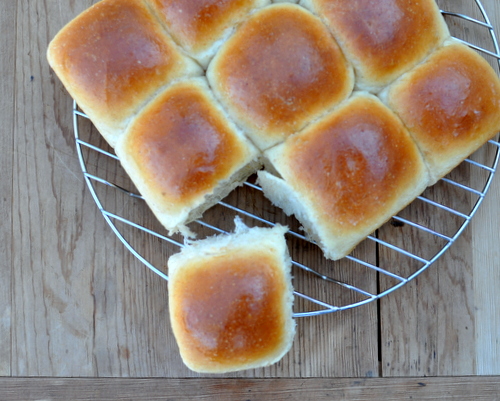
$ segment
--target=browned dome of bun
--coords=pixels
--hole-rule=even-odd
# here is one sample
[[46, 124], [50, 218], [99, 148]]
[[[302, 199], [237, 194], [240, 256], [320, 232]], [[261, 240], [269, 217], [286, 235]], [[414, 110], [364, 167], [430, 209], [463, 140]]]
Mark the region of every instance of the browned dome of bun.
[[426, 61], [394, 83], [382, 95], [390, 107], [400, 116], [421, 149], [432, 175], [433, 183], [445, 175], [497, 133], [500, 129], [500, 81], [494, 71], [484, 58], [466, 46], [451, 39], [446, 45], [433, 54]]
[[86, 10], [62, 29], [50, 44], [48, 51], [48, 61], [71, 95], [88, 115], [107, 141], [114, 146], [118, 137], [122, 134], [130, 117], [142, 105], [161, 87], [173, 79], [183, 76], [202, 75], [202, 70], [195, 62], [184, 55], [165, 32], [144, 2], [136, 0], [103, 0]]
[[185, 225], [200, 216], [207, 208], [212, 206], [225, 196], [258, 168], [258, 154], [254, 147], [227, 118], [209, 90], [205, 78], [195, 78], [177, 83], [169, 87], [145, 107], [137, 117], [133, 119], [126, 133], [118, 142], [116, 151], [123, 166], [152, 210], [163, 225], [172, 232], [180, 231], [189, 235]]
[[361, 90], [377, 90], [386, 85], [414, 66], [445, 40], [450, 35], [447, 26], [434, 0], [421, 0], [417, 1], [395, 0], [302, 0], [301, 4], [315, 12], [323, 18], [331, 29], [348, 58], [352, 62], [357, 74], [356, 87]]
[[237, 222], [236, 233], [214, 237], [192, 243], [169, 259], [169, 305], [172, 327], [184, 363], [191, 369], [198, 372], [219, 373], [255, 368], [272, 364], [281, 359], [291, 347], [295, 332], [295, 324], [292, 317], [293, 299], [293, 290], [291, 282], [291, 262], [284, 237], [287, 228], [278, 225], [273, 228], [248, 228]]
[[259, 181], [267, 197], [288, 214], [294, 214], [303, 225], [308, 233], [324, 251], [326, 258], [337, 259], [346, 256], [354, 246], [409, 203], [425, 189], [428, 183], [428, 174], [417, 147], [399, 119], [374, 96], [358, 93], [331, 113], [290, 138], [284, 143], [264, 152], [282, 179], [267, 172], [259, 171]]
[[222, 41], [235, 29], [236, 25], [253, 9], [269, 4], [271, 0], [151, 0], [152, 4], [156, 7], [159, 17], [166, 25], [169, 32], [176, 41], [204, 66], [206, 66]]
[[353, 85], [353, 72], [334, 39], [322, 22], [305, 9], [296, 5], [280, 3], [267, 7], [254, 13], [221, 48], [210, 64], [206, 74], [215, 93], [231, 114], [259, 148], [264, 149], [284, 140], [288, 136], [344, 99], [351, 93]]

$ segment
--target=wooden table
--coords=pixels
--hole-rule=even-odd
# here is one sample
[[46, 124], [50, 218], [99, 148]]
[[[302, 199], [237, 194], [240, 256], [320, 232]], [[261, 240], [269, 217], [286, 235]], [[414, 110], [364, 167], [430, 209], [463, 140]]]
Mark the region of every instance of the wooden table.
[[[296, 399], [374, 399], [441, 398], [498, 400], [500, 396], [500, 269], [499, 227], [500, 175], [496, 176], [491, 189], [476, 217], [453, 247], [420, 277], [381, 300], [349, 311], [298, 320], [298, 334], [291, 352], [278, 364], [267, 368], [221, 376], [205, 376], [192, 373], [182, 365], [169, 325], [167, 302], [167, 284], [128, 253], [103, 220], [84, 183], [75, 148], [70, 98], [47, 64], [45, 54], [48, 42], [67, 21], [97, 1], [4, 0], [1, 7], [0, 22], [3, 37], [0, 46], [2, 79], [0, 83], [1, 126], [0, 179], [0, 255], [0, 399], [202, 399], [207, 395], [221, 400]], [[482, 0], [495, 26], [500, 30], [500, 3], [495, 0]], [[459, 1], [440, 1], [441, 8]]]

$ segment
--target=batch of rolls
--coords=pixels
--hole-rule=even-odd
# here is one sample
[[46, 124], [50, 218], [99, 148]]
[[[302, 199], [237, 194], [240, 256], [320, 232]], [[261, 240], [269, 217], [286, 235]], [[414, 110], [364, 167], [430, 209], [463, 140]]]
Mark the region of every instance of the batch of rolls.
[[[339, 259], [347, 255], [356, 245], [500, 131], [500, 81], [488, 62], [474, 51], [453, 38], [434, 0], [302, 0], [298, 3], [266, 0], [102, 0], [75, 18], [55, 36], [48, 49], [48, 61], [68, 91], [117, 154], [122, 165], [157, 218], [170, 233], [181, 232], [187, 239], [196, 237], [188, 225], [256, 172], [266, 197], [301, 222], [308, 236], [318, 244], [327, 259]], [[182, 251], [169, 259], [169, 304], [172, 326], [184, 363], [194, 371], [217, 373], [265, 366], [279, 361], [292, 345], [295, 331], [290, 261], [284, 237], [287, 227], [249, 228], [237, 220], [235, 233], [198, 241], [190, 240]]]

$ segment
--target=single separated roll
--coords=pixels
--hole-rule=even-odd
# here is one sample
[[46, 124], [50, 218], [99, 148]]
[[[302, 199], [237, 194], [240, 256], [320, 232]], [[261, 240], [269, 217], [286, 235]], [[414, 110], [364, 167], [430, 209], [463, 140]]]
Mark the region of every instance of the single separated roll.
[[220, 45], [235, 29], [239, 22], [243, 19], [254, 9], [269, 4], [271, 0], [152, 0], [151, 4], [157, 9], [159, 17], [165, 24], [172, 37], [193, 57], [206, 67]]
[[70, 94], [91, 120], [110, 145], [114, 147], [119, 136], [122, 135], [131, 116], [143, 105], [163, 86], [174, 79], [185, 76], [201, 75], [203, 71], [194, 61], [186, 56], [166, 33], [145, 2], [138, 0], [103, 0], [83, 12], [63, 28], [50, 43], [48, 50], [48, 60], [51, 66]]
[[450, 40], [440, 49], [434, 53], [422, 64], [402, 77], [381, 94], [382, 99], [397, 113], [409, 130], [422, 152], [431, 172], [433, 183], [445, 175], [497, 133], [500, 129], [500, 80], [488, 62], [474, 51], [455, 40]]
[[332, 31], [348, 59], [352, 62], [357, 74], [356, 88], [360, 90], [377, 91], [413, 67], [440, 45], [450, 36], [447, 26], [434, 0], [301, 0], [300, 3], [322, 17]]
[[218, 236], [195, 242], [182, 249], [181, 253], [173, 255], [168, 261], [169, 275], [169, 305], [172, 328], [184, 363], [193, 371], [207, 373], [221, 373], [255, 368], [272, 364], [280, 360], [288, 351], [292, 345], [295, 332], [295, 323], [292, 317], [293, 291], [291, 280], [291, 262], [284, 237], [288, 228], [278, 225], [273, 228], [248, 228], [236, 219], [236, 230], [234, 234]]
[[262, 170], [257, 174], [265, 195], [276, 205], [280, 207], [288, 214], [294, 214], [303, 225], [307, 233], [322, 249], [326, 257], [336, 260], [345, 256], [362, 240], [409, 203], [427, 187], [429, 180], [427, 171], [417, 147], [399, 119], [373, 95], [357, 93], [331, 113], [290, 138], [284, 143], [268, 150], [265, 154], [281, 177]]
[[260, 165], [258, 151], [226, 116], [224, 112], [210, 91], [204, 78], [194, 78], [173, 84], [151, 101], [131, 123], [127, 131], [117, 144], [116, 152], [124, 168], [158, 219], [171, 233], [180, 232], [188, 236], [192, 235], [185, 225], [201, 216], [204, 211], [215, 204], [237, 186], [243, 183]]
[[232, 116], [261, 150], [265, 149], [281, 141], [349, 96], [353, 88], [354, 78], [353, 71], [331, 34], [321, 21], [303, 8], [296, 5], [280, 3], [267, 7], [254, 13], [221, 48], [208, 67], [207, 77], [215, 93]]

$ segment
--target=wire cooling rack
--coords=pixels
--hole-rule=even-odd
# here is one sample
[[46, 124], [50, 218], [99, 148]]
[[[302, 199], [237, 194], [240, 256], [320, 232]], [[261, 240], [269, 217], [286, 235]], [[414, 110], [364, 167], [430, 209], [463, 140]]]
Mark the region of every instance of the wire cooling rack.
[[[295, 294], [295, 317], [312, 316], [349, 309], [375, 301], [403, 286], [425, 270], [444, 254], [462, 233], [480, 206], [492, 182], [500, 157], [500, 144], [497, 136], [472, 155], [454, 171], [427, 190], [411, 204], [365, 240], [347, 257], [335, 262], [324, 259], [319, 249], [302, 234], [298, 222], [292, 217], [287, 217], [264, 198], [260, 187], [251, 179], [204, 215], [203, 219], [192, 223], [191, 227], [201, 237], [230, 231], [234, 215], [240, 215], [248, 225], [272, 226], [279, 222], [292, 228], [287, 238], [292, 257]], [[91, 194], [105, 220], [127, 249], [145, 265], [163, 279], [168, 280], [166, 265], [168, 257], [184, 245], [181, 236], [169, 236], [156, 220], [119, 164], [117, 157], [95, 129], [86, 115], [74, 103], [73, 117], [76, 146], [83, 174]], [[500, 52], [494, 29], [480, 0], [453, 2], [453, 10], [442, 10], [453, 36], [480, 52], [496, 69], [500, 62]], [[485, 37], [490, 47], [485, 46]], [[467, 38], [461, 37], [467, 31]]]

